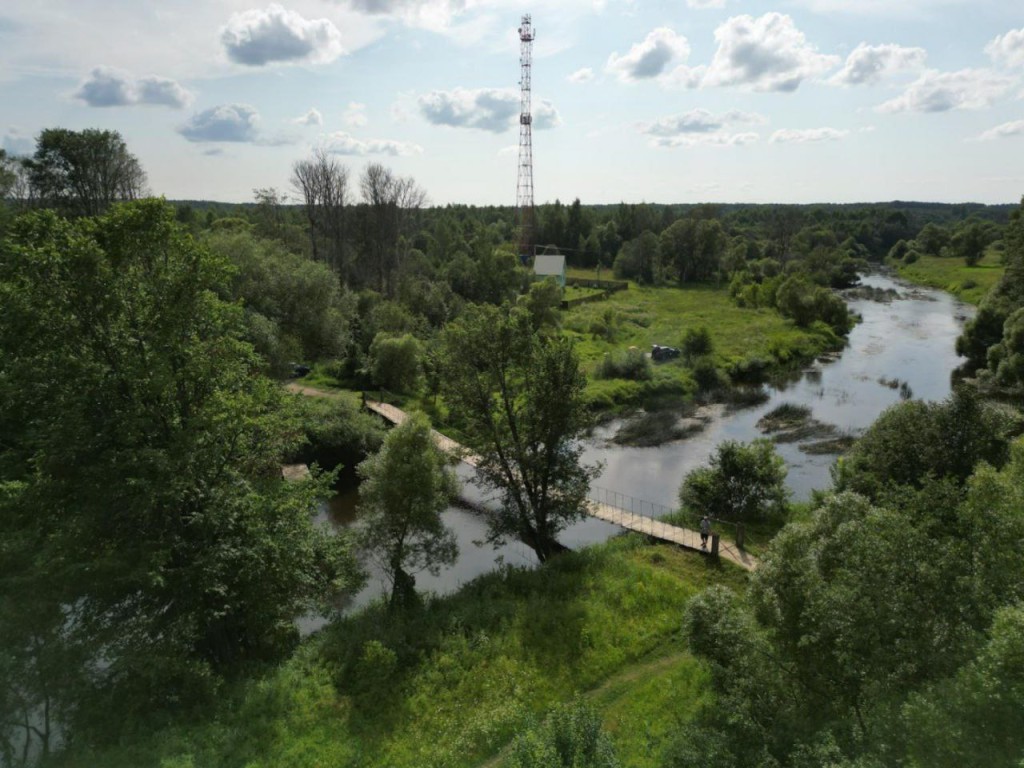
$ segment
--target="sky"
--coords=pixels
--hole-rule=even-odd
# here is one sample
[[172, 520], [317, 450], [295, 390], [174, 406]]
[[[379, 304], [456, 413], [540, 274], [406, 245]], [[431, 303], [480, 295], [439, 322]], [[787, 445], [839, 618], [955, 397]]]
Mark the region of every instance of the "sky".
[[533, 138], [536, 202], [609, 203], [963, 201], [1012, 204], [1024, 196], [1024, 5], [1015, 0], [535, 0], [284, 0], [4, 0], [0, 5], [0, 146], [14, 154], [31, 154], [38, 131], [48, 127], [116, 129], [144, 165], [152, 193], [172, 198], [251, 202], [254, 189], [272, 187], [289, 196], [291, 165], [321, 148], [337, 156], [356, 177], [369, 162], [380, 162], [421, 184], [432, 204], [514, 205], [516, 189], [520, 69], [518, 28], [522, 14], [531, 13], [536, 36], [533, 48]]

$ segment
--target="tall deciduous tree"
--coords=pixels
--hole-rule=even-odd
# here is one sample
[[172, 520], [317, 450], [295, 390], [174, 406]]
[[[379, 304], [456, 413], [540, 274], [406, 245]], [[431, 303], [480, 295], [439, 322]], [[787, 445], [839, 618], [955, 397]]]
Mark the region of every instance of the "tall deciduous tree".
[[578, 441], [589, 423], [582, 398], [585, 382], [574, 349], [567, 339], [535, 333], [530, 315], [523, 307], [474, 306], [446, 330], [443, 338], [442, 393], [451, 411], [458, 419], [471, 448], [481, 456], [478, 475], [485, 486], [500, 491], [502, 499], [500, 510], [489, 520], [493, 542], [516, 536], [533, 548], [542, 562], [560, 550], [556, 535], [565, 525], [581, 517], [590, 481], [597, 469], [581, 464], [582, 447]]
[[309, 236], [314, 260], [323, 260], [335, 269], [347, 284], [352, 280], [352, 266], [350, 262], [347, 223], [347, 210], [350, 200], [348, 181], [348, 169], [323, 149], [318, 147], [310, 158], [295, 162], [292, 170], [291, 185], [301, 196], [309, 228]]
[[42, 205], [54, 208], [69, 215], [95, 216], [104, 212], [114, 202], [138, 199], [146, 194], [146, 176], [137, 158], [129, 151], [125, 142], [117, 131], [86, 129], [79, 132], [61, 128], [43, 130], [38, 137], [35, 153], [27, 163], [29, 177], [35, 196]]
[[436, 575], [441, 566], [453, 564], [458, 553], [455, 535], [442, 523], [441, 514], [458, 492], [457, 477], [448, 465], [449, 460], [434, 443], [429, 423], [421, 416], [412, 416], [388, 434], [380, 451], [360, 464], [357, 471], [361, 477], [359, 539], [361, 546], [380, 564], [391, 583], [390, 604], [394, 606], [409, 599], [413, 594], [415, 573], [426, 570]]
[[230, 281], [230, 297], [243, 301], [249, 329], [247, 337], [266, 358], [272, 371], [277, 374], [287, 374], [294, 361], [341, 357], [351, 338], [355, 308], [352, 294], [343, 290], [334, 272], [325, 264], [311, 262], [308, 258], [290, 252], [278, 242], [256, 238], [247, 230], [210, 232], [203, 241], [218, 256], [227, 257], [234, 268]]
[[6, 151], [0, 148], [0, 202], [6, 201], [17, 180], [17, 174], [15, 168], [16, 162], [13, 158], [9, 157]]
[[727, 440], [719, 445], [710, 462], [710, 466], [692, 471], [685, 479], [680, 489], [680, 501], [685, 508], [727, 520], [745, 521], [773, 517], [781, 517], [784, 513], [788, 493], [784, 485], [786, 470], [783, 460], [775, 451], [770, 440], [759, 439], [747, 444]]
[[[0, 248], [0, 528], [0, 654], [38, 672], [18, 678], [21, 707], [46, 712], [58, 698], [66, 735], [92, 719], [187, 701], [210, 688], [225, 670], [247, 660], [270, 658], [288, 648], [295, 636], [293, 618], [359, 578], [345, 540], [314, 528], [312, 520], [327, 479], [290, 484], [281, 480], [280, 460], [298, 432], [282, 406], [280, 387], [257, 374], [259, 359], [242, 337], [242, 309], [217, 297], [224, 291], [229, 267], [178, 229], [171, 208], [157, 200], [117, 207], [104, 217], [67, 221], [45, 211], [20, 218]], [[89, 662], [65, 665], [64, 676], [80, 678], [70, 692], [52, 672], [63, 658]]]
[[426, 192], [410, 177], [401, 177], [379, 163], [370, 163], [360, 178], [360, 188], [366, 207], [365, 216], [366, 230], [364, 234], [364, 255], [368, 260], [367, 269], [376, 289], [391, 297], [396, 287], [394, 279], [404, 254], [403, 236], [407, 234], [413, 215], [426, 202]]
[[996, 236], [995, 228], [991, 224], [975, 220], [970, 220], [965, 222], [955, 231], [950, 239], [950, 248], [956, 257], [963, 258], [967, 266], [976, 266], [984, 256], [986, 249]]

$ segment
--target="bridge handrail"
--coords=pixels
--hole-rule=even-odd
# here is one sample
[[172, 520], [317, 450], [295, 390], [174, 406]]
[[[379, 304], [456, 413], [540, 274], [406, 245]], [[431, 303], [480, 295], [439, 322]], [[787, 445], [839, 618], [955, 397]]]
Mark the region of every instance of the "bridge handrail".
[[[684, 523], [693, 519], [695, 531], [702, 517], [701, 513], [688, 513], [683, 510], [618, 492], [599, 486], [591, 486], [588, 497], [591, 501], [605, 504], [640, 517], [647, 517], [657, 520], [669, 514], [676, 520], [682, 519]], [[711, 516], [712, 525], [722, 525], [731, 526], [735, 529], [739, 526], [737, 522]]]

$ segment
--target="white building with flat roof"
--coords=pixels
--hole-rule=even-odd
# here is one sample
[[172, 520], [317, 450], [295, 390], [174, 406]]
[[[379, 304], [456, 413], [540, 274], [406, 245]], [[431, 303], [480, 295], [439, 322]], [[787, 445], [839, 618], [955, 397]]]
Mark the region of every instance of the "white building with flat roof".
[[566, 284], [566, 263], [564, 255], [538, 255], [535, 257], [534, 272], [535, 276], [539, 279], [550, 277], [556, 278], [560, 286], [564, 289]]

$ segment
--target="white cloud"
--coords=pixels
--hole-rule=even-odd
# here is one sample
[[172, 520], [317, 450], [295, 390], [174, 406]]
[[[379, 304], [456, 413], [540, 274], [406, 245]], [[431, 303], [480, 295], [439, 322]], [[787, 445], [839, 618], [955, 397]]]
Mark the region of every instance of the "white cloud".
[[566, 77], [567, 81], [574, 84], [579, 84], [592, 81], [595, 76], [593, 69], [588, 67], [586, 67], [578, 70]]
[[688, 8], [699, 10], [714, 9], [719, 9], [724, 8], [726, 4], [726, 0], [686, 0]]
[[672, 88], [678, 88], [693, 89], [701, 86], [707, 73], [707, 66], [703, 65], [693, 67], [683, 64], [662, 76], [659, 80], [664, 86]]
[[640, 80], [656, 78], [662, 74], [673, 60], [687, 60], [691, 48], [685, 37], [666, 27], [660, 27], [650, 32], [642, 42], [633, 45], [627, 53], [621, 56], [615, 51], [611, 54], [606, 65], [606, 70], [625, 82], [634, 82]]
[[436, 31], [441, 31], [449, 27], [455, 18], [467, 9], [467, 0], [350, 0], [349, 4], [354, 9], [366, 14], [391, 16], [409, 25]]
[[335, 132], [321, 137], [321, 145], [328, 152], [341, 155], [360, 156], [374, 155], [409, 156], [422, 153], [422, 147], [413, 143], [391, 140], [380, 139], [360, 140], [345, 132]]
[[706, 134], [683, 134], [675, 136], [662, 136], [653, 138], [650, 143], [652, 147], [667, 148], [704, 146], [724, 147], [741, 146], [755, 143], [761, 138], [757, 132], [730, 133], [724, 132]]
[[222, 29], [220, 39], [229, 59], [237, 63], [249, 66], [260, 66], [274, 62], [297, 62], [302, 61], [325, 63], [334, 60], [344, 52], [341, 40], [341, 34], [333, 22], [327, 19], [308, 20], [296, 12], [288, 10], [277, 4], [270, 4], [266, 10], [253, 9], [233, 15], [226, 26]]
[[252, 106], [241, 104], [225, 104], [195, 114], [183, 125], [176, 130], [190, 142], [254, 142], [258, 140], [259, 115]]
[[1012, 30], [995, 38], [986, 45], [985, 51], [996, 64], [1008, 67], [1024, 67], [1024, 28]]
[[927, 54], [922, 48], [900, 46], [895, 44], [871, 45], [862, 42], [847, 57], [844, 67], [829, 79], [831, 84], [852, 86], [877, 83], [885, 77], [903, 71], [923, 69]]
[[828, 127], [810, 129], [781, 129], [774, 132], [770, 138], [770, 143], [803, 143], [829, 141], [836, 141], [844, 138], [849, 135], [850, 131], [846, 129], [836, 129]]
[[906, 112], [941, 112], [957, 109], [978, 109], [985, 108], [1008, 91], [1015, 84], [1012, 78], [985, 69], [966, 69], [953, 72], [939, 72], [935, 70], [928, 70], [906, 88], [903, 94], [878, 106], [877, 111], [885, 113]]
[[361, 103], [354, 102], [350, 102], [347, 106], [343, 119], [344, 124], [351, 127], [365, 127], [368, 123], [368, 119], [366, 113], [366, 105]]
[[1004, 138], [1024, 136], [1024, 120], [1018, 120], [1001, 124], [980, 134], [976, 139], [980, 141], [989, 141]]
[[971, 0], [792, 0], [792, 4], [802, 6], [814, 12], [833, 17], [837, 14], [846, 14], [865, 17], [891, 17], [912, 20], [919, 22], [950, 6], [965, 5]]
[[760, 137], [756, 132], [737, 132], [728, 130], [733, 126], [739, 124], [761, 124], [767, 121], [763, 115], [733, 110], [718, 115], [704, 109], [695, 109], [683, 114], [666, 117], [655, 121], [637, 125], [640, 132], [650, 137], [650, 146], [659, 148], [690, 147], [699, 145], [718, 146], [738, 146], [758, 141]]
[[291, 120], [291, 123], [302, 126], [322, 126], [324, 121], [321, 113], [316, 108], [312, 108], [304, 114]]
[[[421, 115], [431, 124], [476, 129], [497, 133], [504, 132], [517, 123], [520, 107], [520, 94], [517, 90], [492, 88], [474, 89], [455, 88], [451, 91], [433, 91], [418, 97], [417, 104]], [[537, 100], [532, 105], [533, 127], [541, 130], [557, 126], [561, 122], [557, 110], [549, 101]]]
[[172, 79], [152, 76], [137, 79], [123, 71], [108, 67], [95, 67], [72, 95], [92, 107], [107, 107], [145, 105], [165, 106], [173, 108], [183, 108], [192, 102], [194, 95]]
[[735, 123], [758, 124], [766, 123], [766, 118], [760, 114], [732, 111], [717, 115], [703, 109], [695, 109], [681, 115], [666, 117], [650, 123], [640, 124], [641, 133], [658, 137], [667, 137], [685, 134], [708, 134], [717, 132]]
[[748, 15], [732, 17], [717, 28], [715, 34], [718, 47], [704, 79], [704, 85], [740, 86], [759, 91], [791, 92], [797, 89], [803, 80], [821, 75], [839, 63], [838, 57], [820, 54], [814, 46], [808, 43], [803, 33], [798, 30], [790, 16], [772, 12], [755, 19]]

